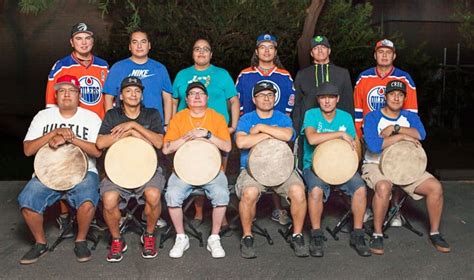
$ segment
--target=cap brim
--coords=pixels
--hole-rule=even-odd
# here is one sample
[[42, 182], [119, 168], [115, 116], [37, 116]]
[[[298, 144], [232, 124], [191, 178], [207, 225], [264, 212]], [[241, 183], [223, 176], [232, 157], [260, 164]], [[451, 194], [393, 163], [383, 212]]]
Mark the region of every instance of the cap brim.
[[80, 33], [86, 33], [92, 36], [95, 34], [91, 31], [78, 31], [73, 33], [72, 32], [71, 38]]
[[70, 82], [58, 82], [60, 83], [56, 83], [54, 86], [54, 89], [57, 90], [58, 90], [61, 85], [71, 85], [75, 87], [77, 89], [78, 89], [80, 88], [76, 85]]

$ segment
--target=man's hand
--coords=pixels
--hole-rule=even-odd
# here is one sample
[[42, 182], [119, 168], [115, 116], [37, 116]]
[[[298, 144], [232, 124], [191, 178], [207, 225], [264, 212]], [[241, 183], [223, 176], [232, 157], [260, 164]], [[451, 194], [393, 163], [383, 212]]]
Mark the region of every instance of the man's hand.
[[58, 134], [59, 135], [56, 135], [52, 138], [50, 139], [48, 143], [49, 145], [52, 149], [56, 149], [60, 146], [68, 142], [63, 136]]
[[134, 129], [136, 123], [134, 121], [130, 121], [128, 122], [122, 123], [114, 127], [111, 131], [111, 135], [115, 138], [122, 138], [124, 133], [132, 129]]
[[407, 135], [403, 134], [402, 135], [401, 141], [402, 140], [409, 141], [413, 143], [418, 147], [422, 146], [421, 145], [421, 142], [417, 139]]
[[256, 134], [261, 133], [262, 125], [263, 124], [257, 124], [251, 128], [249, 132], [249, 134]]
[[233, 134], [234, 133], [236, 129], [232, 127], [228, 127], [229, 133], [229, 134]]
[[352, 150], [355, 150], [355, 142], [353, 138], [348, 134], [346, 132], [342, 132], [341, 136], [340, 137], [341, 139], [346, 141], [347, 142], [351, 145]]
[[380, 136], [383, 138], [385, 138], [391, 136], [394, 130], [394, 125], [390, 125], [386, 127], [380, 132]]
[[208, 130], [204, 129], [199, 129], [197, 128], [190, 131], [181, 138], [186, 141], [193, 140], [199, 138], [203, 138], [207, 137]]
[[153, 144], [139, 132], [134, 129], [131, 129], [127, 132], [129, 132], [129, 135], [126, 136], [131, 136], [141, 139], [145, 141], [151, 145]]
[[54, 130], [55, 135], [57, 135], [62, 136], [65, 141], [71, 142], [75, 138], [75, 134], [74, 133], [71, 129], [72, 128], [58, 128]]

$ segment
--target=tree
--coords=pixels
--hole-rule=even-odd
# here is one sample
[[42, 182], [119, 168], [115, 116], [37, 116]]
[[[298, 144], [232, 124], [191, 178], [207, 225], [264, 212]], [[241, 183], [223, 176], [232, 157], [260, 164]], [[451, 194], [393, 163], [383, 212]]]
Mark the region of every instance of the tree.
[[298, 40], [297, 44], [298, 48], [298, 60], [300, 69], [303, 69], [311, 64], [310, 60], [309, 55], [311, 48], [310, 40], [314, 35], [319, 16], [326, 1], [324, 0], [312, 0], [310, 6], [306, 10], [306, 17], [304, 23], [303, 30], [301, 36]]

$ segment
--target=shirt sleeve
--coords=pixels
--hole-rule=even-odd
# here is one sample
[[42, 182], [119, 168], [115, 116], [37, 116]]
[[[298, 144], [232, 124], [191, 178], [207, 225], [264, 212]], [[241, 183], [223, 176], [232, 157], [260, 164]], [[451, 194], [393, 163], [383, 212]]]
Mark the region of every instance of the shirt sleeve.
[[220, 114], [217, 113], [215, 114], [216, 118], [216, 126], [217, 130], [214, 134], [221, 139], [225, 141], [230, 141], [230, 135], [228, 127], [224, 117]]
[[347, 130], [346, 132], [355, 139], [356, 134], [354, 122], [351, 115], [349, 114], [347, 114], [346, 117], [346, 121], [345, 121], [347, 124]]
[[113, 128], [112, 118], [113, 118], [114, 109], [108, 111], [107, 112], [100, 126], [100, 128], [98, 134], [101, 135], [106, 135], [111, 133], [111, 129]]
[[375, 111], [366, 115], [364, 122], [364, 139], [368, 149], [373, 153], [377, 153], [377, 154], [382, 152], [382, 147], [384, 139], [379, 135], [378, 130], [378, 121], [379, 121], [376, 115], [376, 111]]
[[60, 69], [60, 61], [58, 60], [53, 66], [48, 77], [47, 85], [46, 89], [45, 98], [45, 103], [46, 107], [58, 106], [55, 104], [57, 104], [55, 94], [54, 86], [56, 78], [56, 75]]
[[26, 135], [24, 139], [24, 141], [28, 141], [36, 139], [42, 136], [43, 134], [43, 130], [42, 132], [44, 120], [42, 112], [40, 111], [41, 112], [37, 113], [31, 122]]
[[403, 109], [409, 110], [410, 111], [414, 113], [418, 113], [417, 93], [415, 84], [411, 77], [408, 73], [406, 73], [407, 81], [407, 99], [404, 104]]
[[282, 117], [280, 126], [286, 128], [291, 128], [292, 130], [292, 135], [290, 141], [294, 141], [296, 139], [296, 135], [291, 118], [284, 114], [282, 114]]
[[415, 128], [419, 133], [420, 135], [420, 140], [424, 140], [426, 137], [426, 132], [423, 123], [422, 123], [420, 118], [417, 114], [409, 112], [409, 114], [407, 114], [407, 117], [411, 127]]
[[163, 74], [162, 76], [163, 82], [163, 86], [162, 91], [164, 91], [171, 94], [173, 93], [173, 89], [169, 75], [167, 70], [165, 66], [163, 66], [162, 69]]
[[117, 64], [114, 64], [110, 69], [105, 82], [104, 84], [103, 91], [106, 95], [107, 94], [114, 96], [118, 96], [119, 94], [119, 84], [120, 84]]
[[233, 81], [231, 77], [227, 71], [225, 70], [223, 70], [222, 82], [225, 93], [226, 100], [227, 99], [229, 99], [235, 96], [237, 96], [237, 91]]
[[314, 113], [314, 109], [309, 109], [305, 114], [304, 118], [303, 125], [301, 128], [300, 134], [305, 136], [305, 131], [304, 133], [305, 128], [310, 127], [317, 128], [313, 125], [316, 123], [316, 117]]
[[94, 112], [94, 115], [90, 118], [92, 118], [90, 122], [88, 123], [92, 124], [89, 126], [89, 134], [90, 138], [86, 141], [93, 143], [96, 143], [98, 133], [101, 127], [101, 120]]
[[159, 113], [156, 109], [150, 109], [151, 115], [151, 123], [149, 129], [154, 132], [160, 134], [164, 134], [164, 131], [160, 114]]
[[[354, 89], [354, 98], [353, 96], [354, 104], [354, 110], [355, 126], [357, 135], [361, 140], [362, 136], [363, 112], [363, 94], [359, 84], [357, 84], [356, 85]], [[360, 76], [358, 82], [358, 83], [362, 82]]]
[[241, 114], [243, 114], [244, 108], [244, 103], [242, 93], [243, 91], [241, 79], [242, 75], [242, 72], [238, 77], [236, 81], [235, 88], [236, 88], [237, 94], [239, 98], [240, 106], [240, 110]]
[[293, 83], [293, 81], [290, 76], [288, 76], [287, 83], [287, 88], [288, 96], [287, 105], [285, 109], [286, 113], [292, 113], [294, 107], [295, 101], [295, 89]]
[[170, 121], [168, 128], [164, 137], [164, 142], [170, 142], [176, 140], [181, 136], [179, 132], [178, 119], [175, 117], [179, 115], [175, 115]]

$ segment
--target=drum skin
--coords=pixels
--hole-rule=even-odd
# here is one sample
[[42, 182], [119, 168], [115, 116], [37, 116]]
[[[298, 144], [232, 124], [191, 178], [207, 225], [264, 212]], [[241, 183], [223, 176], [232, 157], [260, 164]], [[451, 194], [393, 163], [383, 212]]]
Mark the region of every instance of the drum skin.
[[380, 165], [381, 172], [396, 185], [407, 185], [412, 183], [422, 176], [426, 169], [427, 163], [427, 157], [423, 148], [410, 141], [400, 141], [384, 149], [381, 156]]
[[294, 170], [294, 157], [290, 148], [286, 142], [273, 138], [269, 138], [260, 142], [249, 150], [247, 169], [248, 167], [248, 172], [256, 181], [265, 186], [271, 187], [280, 185], [288, 179]]
[[36, 177], [45, 185], [49, 188], [59, 191], [65, 191], [73, 188], [74, 186], [82, 181], [86, 175], [88, 167], [87, 155], [77, 146], [70, 144], [61, 145], [56, 149], [51, 148], [47, 143], [36, 154], [34, 162], [34, 168]]
[[317, 146], [313, 154], [313, 170], [319, 178], [328, 184], [333, 185], [339, 185], [348, 181], [353, 177], [357, 170], [359, 161], [359, 157], [356, 150], [353, 150], [351, 146], [347, 141], [340, 139], [334, 139], [322, 143]]
[[158, 159], [154, 147], [149, 143], [142, 139], [130, 136], [121, 139], [116, 142], [109, 148], [105, 157], [104, 165], [108, 178], [115, 184], [126, 189], [134, 189], [142, 186], [150, 180], [155, 173], [158, 166]]
[[181, 147], [179, 147], [175, 154], [173, 163], [175, 172], [178, 177], [189, 185], [198, 186], [204, 185], [212, 181], [219, 173], [221, 166], [221, 154], [216, 145], [205, 140], [195, 139], [184, 143]]

